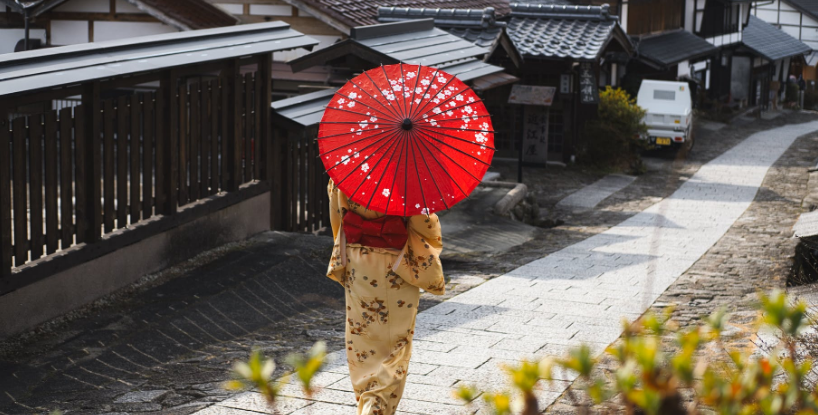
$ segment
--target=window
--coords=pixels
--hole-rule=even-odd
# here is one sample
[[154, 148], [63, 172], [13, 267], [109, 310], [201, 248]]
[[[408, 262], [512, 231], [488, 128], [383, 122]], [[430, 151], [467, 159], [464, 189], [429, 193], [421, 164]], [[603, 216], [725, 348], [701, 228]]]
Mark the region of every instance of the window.
[[675, 99], [675, 91], [659, 90], [655, 90], [653, 96], [654, 99], [659, 100], [665, 100], [674, 101]]

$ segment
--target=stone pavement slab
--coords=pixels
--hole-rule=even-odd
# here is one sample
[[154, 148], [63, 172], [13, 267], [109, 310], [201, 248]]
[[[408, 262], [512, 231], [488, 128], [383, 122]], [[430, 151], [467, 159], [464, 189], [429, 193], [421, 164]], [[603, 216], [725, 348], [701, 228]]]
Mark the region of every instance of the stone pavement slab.
[[615, 193], [632, 183], [637, 178], [633, 176], [618, 174], [610, 174], [596, 182], [579, 190], [566, 197], [557, 203], [557, 207], [564, 208], [573, 208], [592, 209], [605, 199]]
[[[673, 194], [611, 229], [527, 265], [508, 274], [498, 277], [419, 314], [416, 340], [426, 346], [415, 353], [408, 380], [407, 393], [398, 411], [420, 414], [446, 414], [473, 413], [477, 409], [456, 406], [445, 394], [461, 383], [476, 383], [488, 388], [497, 387], [501, 365], [534, 355], [558, 354], [581, 342], [591, 341], [598, 354], [621, 333], [615, 324], [621, 317], [632, 319], [640, 315], [686, 270], [717, 242], [750, 205], [769, 168], [797, 137], [818, 130], [818, 121], [781, 127], [753, 134], [735, 147], [703, 166]], [[349, 379], [343, 378], [325, 388], [332, 390], [298, 412], [320, 404], [321, 412], [332, 410], [350, 414]], [[345, 368], [343, 353], [334, 353], [335, 362], [328, 371], [343, 375]], [[553, 402], [570, 383], [566, 382], [551, 393], [544, 394], [541, 404], [545, 406]], [[436, 385], [439, 389], [433, 394], [420, 385]], [[294, 398], [305, 399], [296, 389], [292, 394]], [[426, 350], [436, 343], [441, 351]], [[421, 363], [422, 375], [417, 374], [417, 362]], [[566, 373], [564, 380], [571, 381], [574, 377]], [[535, 324], [553, 320], [556, 324]], [[457, 347], [442, 351], [454, 343]]]

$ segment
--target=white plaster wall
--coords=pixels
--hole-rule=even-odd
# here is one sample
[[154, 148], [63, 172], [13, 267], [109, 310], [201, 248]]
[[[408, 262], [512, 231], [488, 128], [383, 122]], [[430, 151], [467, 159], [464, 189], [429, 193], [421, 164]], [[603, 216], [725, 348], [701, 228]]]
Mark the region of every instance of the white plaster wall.
[[787, 11], [797, 11], [797, 10], [789, 5], [785, 2], [780, 2], [780, 9], [782, 12]]
[[292, 6], [286, 5], [262, 5], [250, 4], [250, 14], [253, 15], [276, 16], [292, 16]]
[[689, 32], [693, 33], [693, 17], [695, 9], [695, 4], [696, 0], [686, 0], [685, 4], [684, 15], [684, 29]]
[[166, 33], [177, 32], [175, 28], [161, 23], [141, 22], [119, 22], [97, 21], [94, 24], [94, 41], [97, 42], [122, 39]]
[[216, 3], [215, 6], [219, 7], [226, 11], [227, 12], [232, 14], [239, 15], [243, 14], [243, 5], [241, 4], [232, 4]]
[[626, 34], [627, 32], [628, 16], [629, 5], [626, 3], [621, 4], [620, 20], [620, 24]]
[[770, 10], [758, 9], [755, 14], [758, 18], [768, 23], [773, 24], [778, 24], [778, 10]]
[[801, 30], [801, 35], [802, 39], [801, 40], [806, 42], [809, 41], [818, 41], [818, 28], [814, 27], [808, 27], [804, 26]]
[[677, 69], [677, 77], [688, 76], [690, 75], [690, 65], [689, 60], [686, 60], [679, 63], [678, 62]]
[[779, 19], [778, 23], [788, 25], [801, 25], [801, 13], [794, 11], [784, 11], [782, 10], [779, 14]]
[[88, 25], [87, 21], [65, 21], [55, 20], [51, 22], [51, 43], [56, 46], [82, 43], [86, 43], [89, 41], [88, 36]]
[[[290, 50], [292, 51], [276, 52], [273, 55], [273, 60], [283, 62], [311, 53], [304, 49]], [[340, 40], [340, 36], [314, 35], [309, 35], [310, 37], [319, 41], [319, 44], [314, 47], [313, 51], [321, 49], [329, 46]]]
[[[25, 35], [24, 29], [0, 29], [0, 54], [12, 53], [14, 52], [14, 48], [18, 41], [24, 39]], [[30, 39], [40, 39], [44, 45], [46, 36], [44, 29], [30, 29]]]
[[107, 13], [110, 11], [109, 4], [110, 4], [108, 0], [70, 0], [54, 9], [55, 11], [62, 12], [92, 12]]
[[782, 25], [781, 30], [793, 37], [797, 39], [801, 38], [800, 33], [800, 27], [798, 26], [783, 26]]

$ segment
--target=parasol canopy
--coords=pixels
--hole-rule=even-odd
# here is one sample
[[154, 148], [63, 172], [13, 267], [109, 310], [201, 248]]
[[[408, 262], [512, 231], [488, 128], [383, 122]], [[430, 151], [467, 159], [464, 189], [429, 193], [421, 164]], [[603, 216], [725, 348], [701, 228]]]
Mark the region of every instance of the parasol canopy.
[[390, 215], [407, 216], [430, 213], [450, 208], [468, 196], [480, 182], [491, 163], [494, 152], [494, 133], [490, 117], [483, 103], [471, 89], [457, 78], [438, 69], [419, 65], [395, 64], [372, 69], [354, 78], [336, 92], [326, 109], [319, 127], [318, 138], [320, 157], [329, 175], [342, 192], [351, 200], [369, 209]]

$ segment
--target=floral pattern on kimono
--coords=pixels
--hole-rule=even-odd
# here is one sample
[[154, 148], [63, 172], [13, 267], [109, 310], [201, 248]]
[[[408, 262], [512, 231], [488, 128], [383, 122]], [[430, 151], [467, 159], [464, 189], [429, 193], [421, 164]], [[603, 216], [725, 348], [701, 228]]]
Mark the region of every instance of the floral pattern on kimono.
[[403, 392], [409, 367], [415, 322], [421, 289], [436, 294], [443, 294], [446, 289], [439, 255], [443, 251], [439, 219], [436, 214], [411, 216], [407, 221], [408, 239], [404, 251], [343, 243], [342, 220], [348, 210], [360, 215], [365, 219], [373, 219], [384, 216], [350, 200], [330, 181], [328, 188], [330, 203], [330, 218], [335, 242], [327, 273], [328, 277], [344, 286], [346, 294], [346, 352], [350, 375], [358, 405], [358, 415], [394, 415]]

